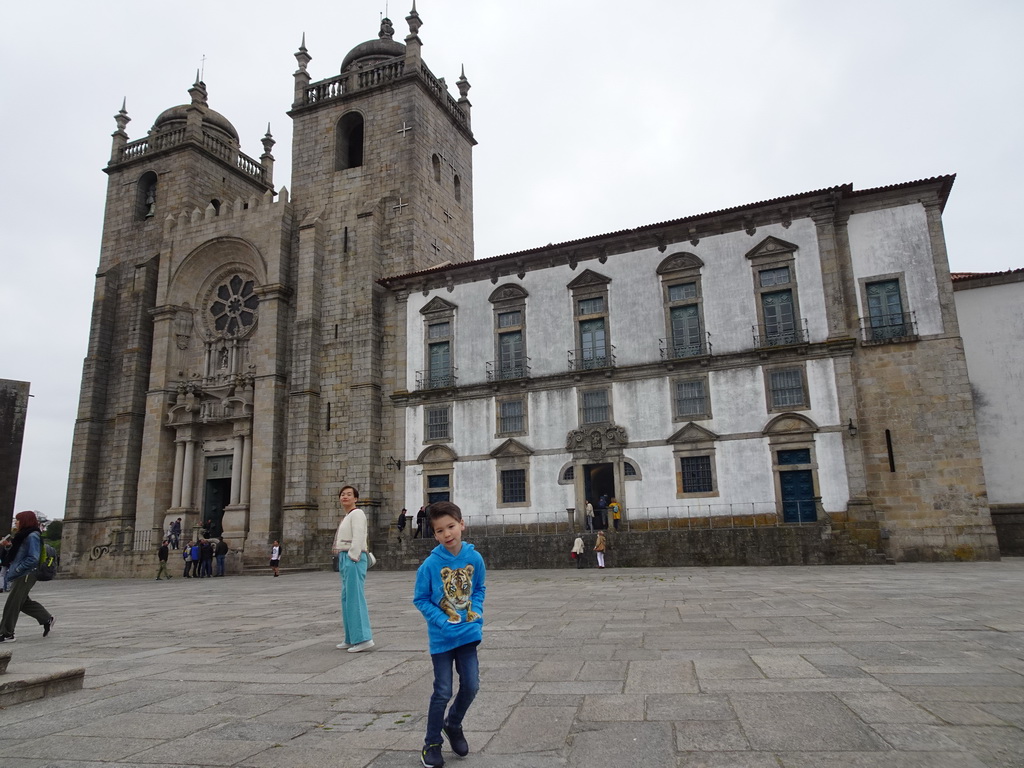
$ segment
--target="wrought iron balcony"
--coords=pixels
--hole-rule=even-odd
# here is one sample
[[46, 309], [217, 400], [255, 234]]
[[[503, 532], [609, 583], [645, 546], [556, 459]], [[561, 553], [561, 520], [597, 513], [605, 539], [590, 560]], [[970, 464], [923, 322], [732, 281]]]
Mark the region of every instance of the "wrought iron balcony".
[[614, 346], [609, 345], [605, 350], [587, 349], [568, 349], [568, 370], [591, 370], [615, 367]]
[[530, 368], [529, 362], [530, 358], [526, 358], [518, 363], [504, 363], [500, 361], [488, 361], [486, 364], [486, 374], [488, 382], [521, 379], [530, 377]]
[[457, 368], [450, 366], [445, 367], [433, 368], [416, 372], [416, 388], [419, 390], [437, 389], [455, 387], [457, 380]]
[[890, 342], [911, 341], [917, 338], [917, 330], [916, 319], [913, 312], [899, 313], [859, 318], [863, 343], [883, 343]]
[[680, 359], [690, 357], [698, 357], [711, 355], [711, 349], [710, 334], [705, 333], [704, 338], [700, 343], [694, 344], [675, 344], [672, 340], [664, 338], [660, 339], [660, 344], [661, 358], [667, 360]]
[[752, 327], [754, 344], [756, 349], [778, 347], [799, 344], [804, 344], [808, 342], [807, 324], [806, 319], [802, 319], [798, 327], [783, 329], [778, 324], [768, 325], [757, 325]]

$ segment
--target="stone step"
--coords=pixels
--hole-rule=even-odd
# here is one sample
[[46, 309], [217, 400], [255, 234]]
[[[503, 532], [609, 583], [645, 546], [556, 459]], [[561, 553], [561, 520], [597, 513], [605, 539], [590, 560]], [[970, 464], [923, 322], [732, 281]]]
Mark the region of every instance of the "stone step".
[[85, 669], [38, 662], [20, 663], [12, 659], [16, 649], [0, 652], [0, 708], [82, 689], [84, 681]]

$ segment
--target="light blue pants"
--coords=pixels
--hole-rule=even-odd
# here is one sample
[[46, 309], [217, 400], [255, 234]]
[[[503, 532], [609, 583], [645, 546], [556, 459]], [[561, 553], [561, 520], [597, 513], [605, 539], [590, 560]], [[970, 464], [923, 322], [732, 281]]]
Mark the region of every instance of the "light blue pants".
[[348, 552], [340, 552], [339, 557], [339, 571], [341, 583], [341, 609], [344, 628], [344, 641], [352, 645], [371, 640], [372, 636], [364, 590], [367, 567], [367, 553], [362, 553], [358, 562], [353, 562], [348, 556]]

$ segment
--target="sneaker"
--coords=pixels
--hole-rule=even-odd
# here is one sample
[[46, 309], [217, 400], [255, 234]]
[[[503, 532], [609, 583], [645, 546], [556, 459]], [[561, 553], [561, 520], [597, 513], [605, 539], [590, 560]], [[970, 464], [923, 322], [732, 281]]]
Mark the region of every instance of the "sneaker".
[[346, 650], [350, 653], [356, 653], [371, 649], [376, 645], [372, 639], [360, 643], [354, 644]]
[[0, 635], [0, 642], [15, 642], [15, 635]]
[[469, 745], [464, 735], [462, 727], [445, 724], [442, 730], [448, 739], [449, 745], [456, 755], [464, 758], [469, 752]]
[[338, 649], [347, 649], [353, 646], [351, 644], [343, 642], [336, 645], [337, 650]]
[[424, 768], [442, 768], [444, 765], [444, 760], [441, 754], [441, 744], [430, 744], [424, 746], [421, 755], [421, 761]]
[[44, 623], [43, 628], [43, 638], [47, 637], [55, 623], [55, 617], [51, 616], [48, 621]]

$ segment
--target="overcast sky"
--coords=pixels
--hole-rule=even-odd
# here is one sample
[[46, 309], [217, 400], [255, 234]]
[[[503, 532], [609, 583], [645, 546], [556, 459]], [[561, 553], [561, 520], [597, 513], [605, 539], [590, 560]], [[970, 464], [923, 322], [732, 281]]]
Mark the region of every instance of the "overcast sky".
[[[1016, 245], [1021, 205], [1024, 4], [1016, 0], [928, 1], [726, 0], [418, 0], [424, 59], [453, 88], [464, 64], [473, 105], [476, 256], [482, 258], [846, 183], [861, 189], [952, 173], [958, 174], [943, 220], [953, 271], [1000, 271], [1024, 266]], [[32, 390], [16, 505], [61, 518], [100, 240], [113, 118], [126, 97], [130, 139], [142, 138], [162, 109], [188, 102], [187, 90], [201, 65], [211, 107], [234, 122], [246, 154], [259, 158], [268, 121], [276, 141], [276, 184], [290, 186], [290, 109], [296, 51], [305, 32], [313, 80], [334, 76], [349, 49], [376, 36], [384, 1], [178, 0], [174, 3], [56, 1], [8, 5], [0, 32], [0, 130], [5, 166], [0, 205], [3, 244], [0, 283], [0, 378], [31, 381]], [[398, 41], [405, 37], [410, 2], [389, 2]]]

